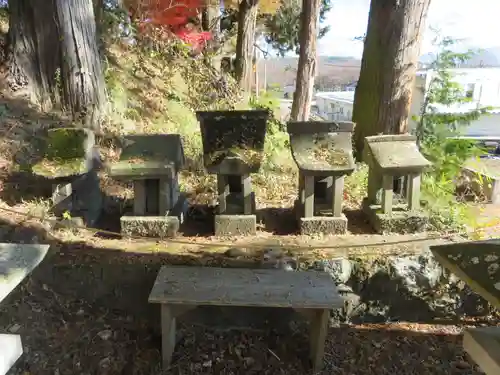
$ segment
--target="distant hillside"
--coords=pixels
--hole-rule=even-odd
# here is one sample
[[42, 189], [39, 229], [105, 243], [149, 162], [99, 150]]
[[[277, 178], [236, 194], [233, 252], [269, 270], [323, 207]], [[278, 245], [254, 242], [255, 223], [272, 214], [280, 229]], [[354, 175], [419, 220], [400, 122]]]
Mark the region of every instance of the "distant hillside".
[[[333, 84], [343, 84], [352, 82], [358, 80], [361, 62], [360, 59], [352, 57], [328, 56], [320, 56], [318, 64], [318, 79], [327, 80]], [[266, 61], [267, 81], [267, 85], [278, 85], [281, 87], [294, 84], [296, 76], [296, 69], [298, 61], [298, 57], [287, 57], [283, 58], [271, 58]], [[463, 65], [463, 67], [477, 67], [481, 66], [494, 67], [500, 67], [500, 46], [486, 49], [474, 56], [470, 61]], [[258, 67], [260, 84], [262, 85], [265, 79], [264, 68], [264, 60], [261, 60]], [[432, 54], [425, 54], [420, 59], [420, 64], [427, 64], [433, 61], [436, 57]]]
[[[361, 61], [356, 58], [328, 56], [320, 56], [318, 63], [318, 76], [322, 76], [326, 77], [333, 82], [340, 83], [347, 83], [357, 79], [359, 75], [360, 65]], [[267, 82], [268, 85], [278, 85], [282, 87], [289, 85], [293, 85], [296, 77], [296, 70], [298, 61], [298, 57], [286, 57], [284, 58], [274, 58], [266, 60]], [[258, 68], [259, 76], [259, 81], [263, 84], [265, 77], [264, 60], [260, 60]]]
[[[495, 47], [482, 50], [461, 66], [464, 67], [478, 67], [482, 66], [489, 67], [500, 67], [500, 46]], [[419, 63], [426, 64], [431, 63], [435, 58], [435, 54], [429, 53], [422, 56]]]

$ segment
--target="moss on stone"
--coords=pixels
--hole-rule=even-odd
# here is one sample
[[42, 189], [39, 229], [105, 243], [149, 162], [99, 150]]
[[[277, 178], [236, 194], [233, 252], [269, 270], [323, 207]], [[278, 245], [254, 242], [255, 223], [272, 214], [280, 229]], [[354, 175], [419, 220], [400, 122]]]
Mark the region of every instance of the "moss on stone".
[[72, 160], [80, 158], [85, 159], [85, 145], [87, 137], [88, 136], [85, 129], [75, 128], [58, 128], [49, 130], [47, 140], [47, 144], [45, 152], [45, 158], [48, 160]]
[[86, 172], [86, 166], [85, 159], [81, 158], [65, 159], [50, 159], [44, 158], [39, 162], [32, 167], [32, 172], [37, 175], [49, 178], [55, 178], [76, 175], [78, 175]]

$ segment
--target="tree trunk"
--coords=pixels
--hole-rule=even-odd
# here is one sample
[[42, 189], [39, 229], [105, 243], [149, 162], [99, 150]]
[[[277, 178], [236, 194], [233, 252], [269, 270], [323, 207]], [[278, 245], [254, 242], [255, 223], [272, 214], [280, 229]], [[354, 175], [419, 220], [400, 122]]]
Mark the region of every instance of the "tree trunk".
[[360, 75], [355, 94], [353, 113], [353, 120], [356, 124], [355, 131], [355, 148], [357, 160], [361, 160], [365, 137], [378, 134], [397, 134], [406, 133], [411, 102], [421, 45], [421, 36], [424, 29], [430, 0], [371, 0], [369, 18], [363, 53]]
[[31, 100], [41, 105], [43, 110], [49, 110], [54, 104], [62, 104], [66, 110], [70, 111], [76, 121], [81, 121], [83, 126], [98, 130], [100, 123], [100, 117], [106, 105], [105, 86], [97, 45], [96, 27], [92, 0], [54, 0], [41, 2], [37, 0], [10, 1], [9, 60], [10, 86], [15, 89], [22, 87], [27, 89]]
[[75, 120], [80, 120], [83, 126], [90, 129], [99, 130], [102, 117], [106, 105], [105, 84], [97, 43], [96, 26], [92, 0], [55, 0], [57, 5], [62, 55], [62, 76], [64, 100], [66, 108], [70, 109]]
[[252, 75], [253, 55], [255, 40], [256, 22], [258, 10], [258, 0], [242, 0], [239, 6], [238, 19], [238, 26], [236, 52], [235, 69], [235, 77], [241, 88], [249, 93], [251, 91], [252, 81]]
[[320, 0], [303, 0], [302, 11], [300, 37], [300, 48], [295, 89], [290, 117], [294, 121], [307, 121], [309, 117], [313, 91], [314, 81], [316, 75], [317, 55], [317, 41], [319, 21]]
[[9, 15], [8, 53], [9, 74], [8, 85], [15, 91], [26, 90], [30, 101], [39, 104], [43, 110], [47, 110], [59, 99], [60, 79], [60, 53], [57, 30], [54, 18], [55, 7], [52, 1], [41, 2], [36, 0], [9, 1]]

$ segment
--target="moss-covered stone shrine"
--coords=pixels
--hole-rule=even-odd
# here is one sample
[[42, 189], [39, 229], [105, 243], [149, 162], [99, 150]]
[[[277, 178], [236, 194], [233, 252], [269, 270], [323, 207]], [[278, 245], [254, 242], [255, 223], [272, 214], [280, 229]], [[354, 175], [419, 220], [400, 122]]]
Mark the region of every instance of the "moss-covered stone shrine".
[[354, 122], [310, 122], [289, 122], [287, 128], [290, 138], [291, 151], [294, 159], [299, 169], [299, 188], [298, 199], [295, 205], [299, 219], [300, 230], [302, 234], [322, 233], [327, 234], [344, 234], [347, 230], [347, 219], [342, 212], [344, 177], [355, 170], [355, 163], [353, 158], [352, 141], [352, 132], [354, 128]]
[[93, 225], [99, 218], [102, 206], [102, 196], [99, 185], [97, 170], [101, 163], [99, 155], [95, 146], [95, 136], [91, 130], [80, 128], [55, 128], [48, 131], [42, 150], [42, 159], [31, 167], [34, 174], [51, 180], [53, 189], [52, 199], [54, 212], [58, 217], [80, 222], [81, 218], [86, 225]]
[[[420, 208], [420, 191], [421, 175], [425, 167], [430, 165], [429, 161], [421, 154], [417, 146], [415, 136], [405, 134], [401, 135], [385, 135], [365, 137], [364, 160], [369, 165], [368, 188], [368, 193], [363, 202], [363, 210], [368, 216], [370, 223], [378, 233], [394, 232], [415, 232], [424, 231], [428, 225], [428, 217]], [[406, 188], [403, 198], [406, 203], [395, 202], [394, 195], [394, 179], [403, 176], [406, 180]]]
[[256, 233], [255, 197], [252, 191], [250, 175], [259, 171], [263, 156], [267, 122], [270, 113], [265, 110], [247, 110], [243, 111], [221, 111], [197, 112], [197, 117], [200, 123], [203, 146], [203, 158], [205, 167], [208, 172], [217, 175], [218, 203], [218, 211], [215, 217], [215, 234], [220, 236], [229, 235], [252, 235]]
[[123, 149], [119, 160], [111, 165], [109, 169], [110, 176], [119, 180], [132, 181], [134, 186], [133, 213], [121, 216], [121, 232], [127, 235], [137, 235], [157, 237], [172, 237], [176, 235], [187, 209], [187, 202], [185, 198], [180, 192], [178, 180], [178, 172], [184, 167], [185, 161], [181, 138], [176, 134], [156, 134], [154, 135], [135, 135], [125, 137]]

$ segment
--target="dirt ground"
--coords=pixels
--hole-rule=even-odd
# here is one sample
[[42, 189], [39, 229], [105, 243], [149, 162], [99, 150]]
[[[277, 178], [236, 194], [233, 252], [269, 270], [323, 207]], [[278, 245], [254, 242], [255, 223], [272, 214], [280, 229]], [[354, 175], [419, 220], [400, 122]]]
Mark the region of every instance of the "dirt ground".
[[[0, 308], [0, 328], [9, 332], [21, 334], [24, 340], [25, 354], [10, 374], [134, 374], [160, 374], [160, 326], [159, 307], [147, 303], [148, 294], [161, 264], [171, 264], [195, 262], [193, 258], [172, 257], [167, 254], [140, 255], [76, 245], [68, 246], [60, 244], [53, 247], [59, 250], [51, 254], [33, 274], [3, 302]], [[201, 308], [186, 316], [179, 322], [178, 341], [172, 366], [163, 374], [311, 374], [307, 361], [307, 332], [304, 322], [287, 310], [275, 309], [231, 309]], [[456, 322], [452, 325], [398, 324], [334, 327], [330, 329], [325, 358], [325, 368], [320, 374], [348, 374], [352, 375], [373, 374], [483, 374], [462, 351], [460, 333], [463, 327], [477, 322]], [[495, 324], [491, 321], [480, 324]]]

